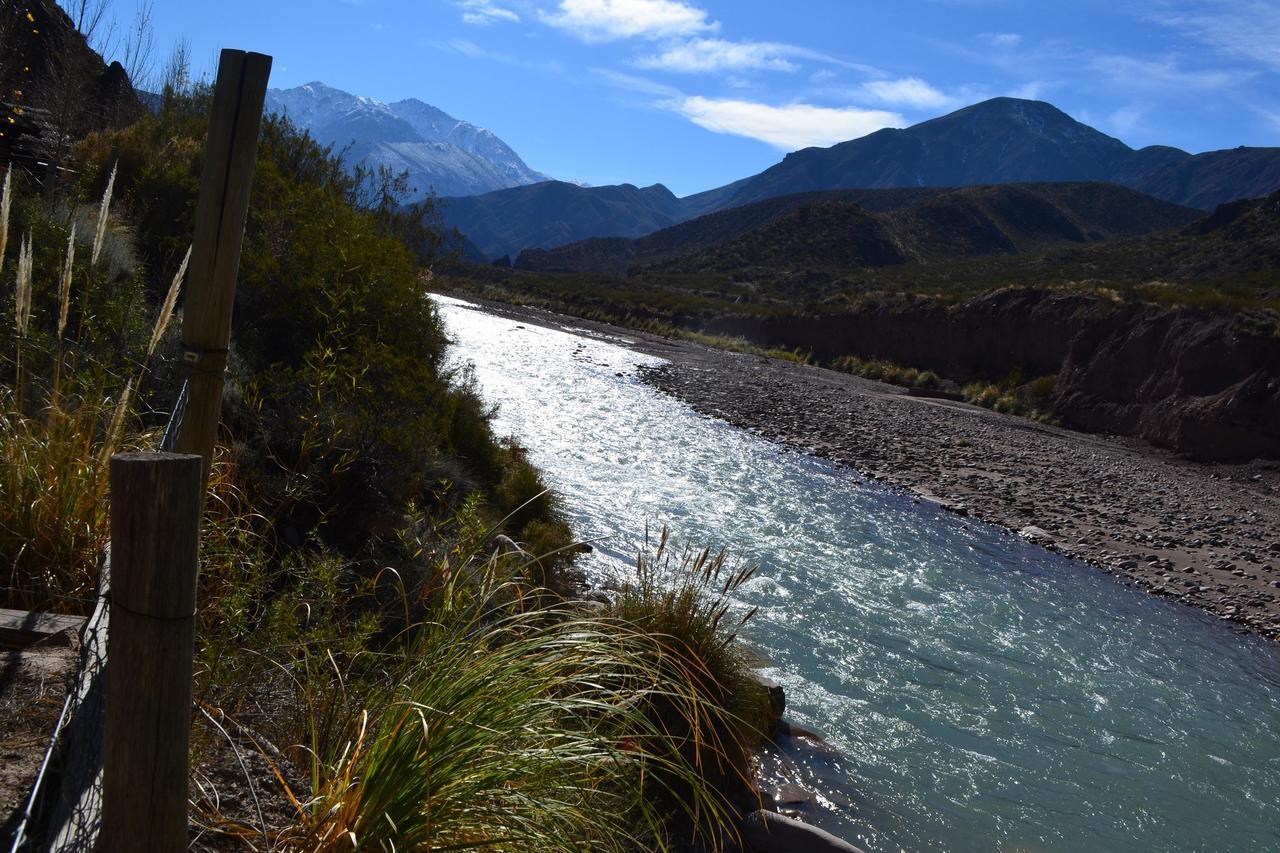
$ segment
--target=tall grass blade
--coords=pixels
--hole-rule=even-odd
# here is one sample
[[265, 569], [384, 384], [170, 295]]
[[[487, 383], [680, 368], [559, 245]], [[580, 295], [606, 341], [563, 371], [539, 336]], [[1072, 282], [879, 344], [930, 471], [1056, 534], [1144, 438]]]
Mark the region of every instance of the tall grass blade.
[[190, 245], [173, 279], [170, 287], [163, 302], [149, 341], [146, 353], [148, 358], [153, 354], [160, 341], [171, 318], [191, 256], [192, 249]]
[[12, 168], [11, 163], [6, 169], [3, 188], [0, 192], [0, 273], [3, 269], [5, 254], [7, 247], [11, 198], [11, 176]]
[[57, 338], [61, 342], [66, 326], [69, 312], [70, 298], [70, 291], [75, 253], [76, 223], [72, 221], [59, 291], [59, 299], [60, 303], [57, 330]]
[[118, 161], [113, 167], [101, 202], [91, 257], [91, 266], [96, 266], [103, 243], [118, 165]]
[[25, 338], [30, 320], [31, 308], [32, 280], [32, 237], [29, 233], [22, 241], [19, 254], [15, 298], [15, 326], [19, 337]]
[[131, 402], [133, 387], [133, 382], [131, 378], [127, 383], [118, 403], [100, 451], [98, 462], [100, 469], [104, 469], [119, 443], [123, 427]]

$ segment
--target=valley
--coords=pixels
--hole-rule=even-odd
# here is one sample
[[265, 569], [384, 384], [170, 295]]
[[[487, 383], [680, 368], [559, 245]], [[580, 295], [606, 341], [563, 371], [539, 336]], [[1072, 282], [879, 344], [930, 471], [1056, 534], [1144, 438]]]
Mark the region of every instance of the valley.
[[[108, 0], [0, 0], [0, 307], [11, 313], [0, 356], [0, 641], [17, 680], [0, 686], [7, 722], [16, 769], [0, 781], [0, 838], [17, 853], [45, 849], [426, 850], [715, 853], [1280, 850], [1280, 147], [1278, 11], [1198, 0], [1143, 6], [958, 3], [730, 3], [725, 0], [411, 0], [197, 4]], [[185, 486], [133, 472], [183, 469]]]

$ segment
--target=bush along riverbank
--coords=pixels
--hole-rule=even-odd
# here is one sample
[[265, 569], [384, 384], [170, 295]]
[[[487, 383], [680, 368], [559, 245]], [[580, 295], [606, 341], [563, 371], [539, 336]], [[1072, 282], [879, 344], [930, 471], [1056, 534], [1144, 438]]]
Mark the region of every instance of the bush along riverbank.
[[[201, 554], [192, 791], [195, 848], [418, 849], [465, 846], [510, 850], [725, 848], [738, 843], [738, 816], [760, 805], [751, 782], [753, 750], [772, 728], [768, 694], [753, 678], [736, 636], [743, 617], [729, 612], [728, 595], [747, 575], [713, 554], [677, 553], [664, 541], [638, 559], [636, 575], [607, 606], [576, 604], [575, 545], [557, 500], [517, 443], [497, 437], [469, 373], [446, 365], [447, 337], [425, 292], [442, 245], [431, 205], [401, 207], [394, 175], [350, 172], [328, 151], [280, 118], [264, 121], [243, 251], [221, 437], [212, 472]], [[90, 607], [107, 530], [105, 463], [116, 448], [154, 446], [175, 391], [176, 320], [202, 156], [209, 93], [168, 91], [160, 114], [90, 137], [74, 148], [75, 181], [49, 192], [19, 170], [6, 169], [0, 278], [15, 327], [2, 357], [3, 606], [76, 613]]]

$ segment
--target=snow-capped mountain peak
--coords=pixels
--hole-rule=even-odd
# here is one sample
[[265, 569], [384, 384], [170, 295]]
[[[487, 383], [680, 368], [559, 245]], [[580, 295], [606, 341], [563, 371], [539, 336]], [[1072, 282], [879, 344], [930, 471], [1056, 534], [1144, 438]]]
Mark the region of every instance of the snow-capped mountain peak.
[[550, 180], [546, 176], [529, 168], [509, 146], [488, 130], [457, 119], [415, 97], [389, 104], [368, 96], [357, 96], [316, 81], [289, 89], [270, 89], [267, 94], [267, 111], [282, 113], [321, 142], [346, 151], [348, 163], [362, 162], [375, 167], [385, 165], [397, 172], [408, 171], [417, 198], [433, 192], [439, 195], [471, 195]]

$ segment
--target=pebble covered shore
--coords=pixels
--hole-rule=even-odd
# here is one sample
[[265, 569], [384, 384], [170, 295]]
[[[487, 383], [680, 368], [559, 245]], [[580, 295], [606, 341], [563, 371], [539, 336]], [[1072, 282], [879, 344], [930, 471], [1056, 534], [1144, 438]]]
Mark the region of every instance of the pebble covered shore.
[[646, 381], [704, 413], [856, 470], [863, 475], [908, 490], [949, 509], [1003, 527], [1065, 555], [1085, 561], [1159, 594], [1209, 611], [1249, 632], [1280, 639], [1280, 464], [1265, 461], [1233, 466], [1195, 464], [1140, 442], [1073, 432], [955, 402], [908, 396], [902, 389], [823, 369], [678, 343], [658, 348], [672, 364], [644, 371]]

